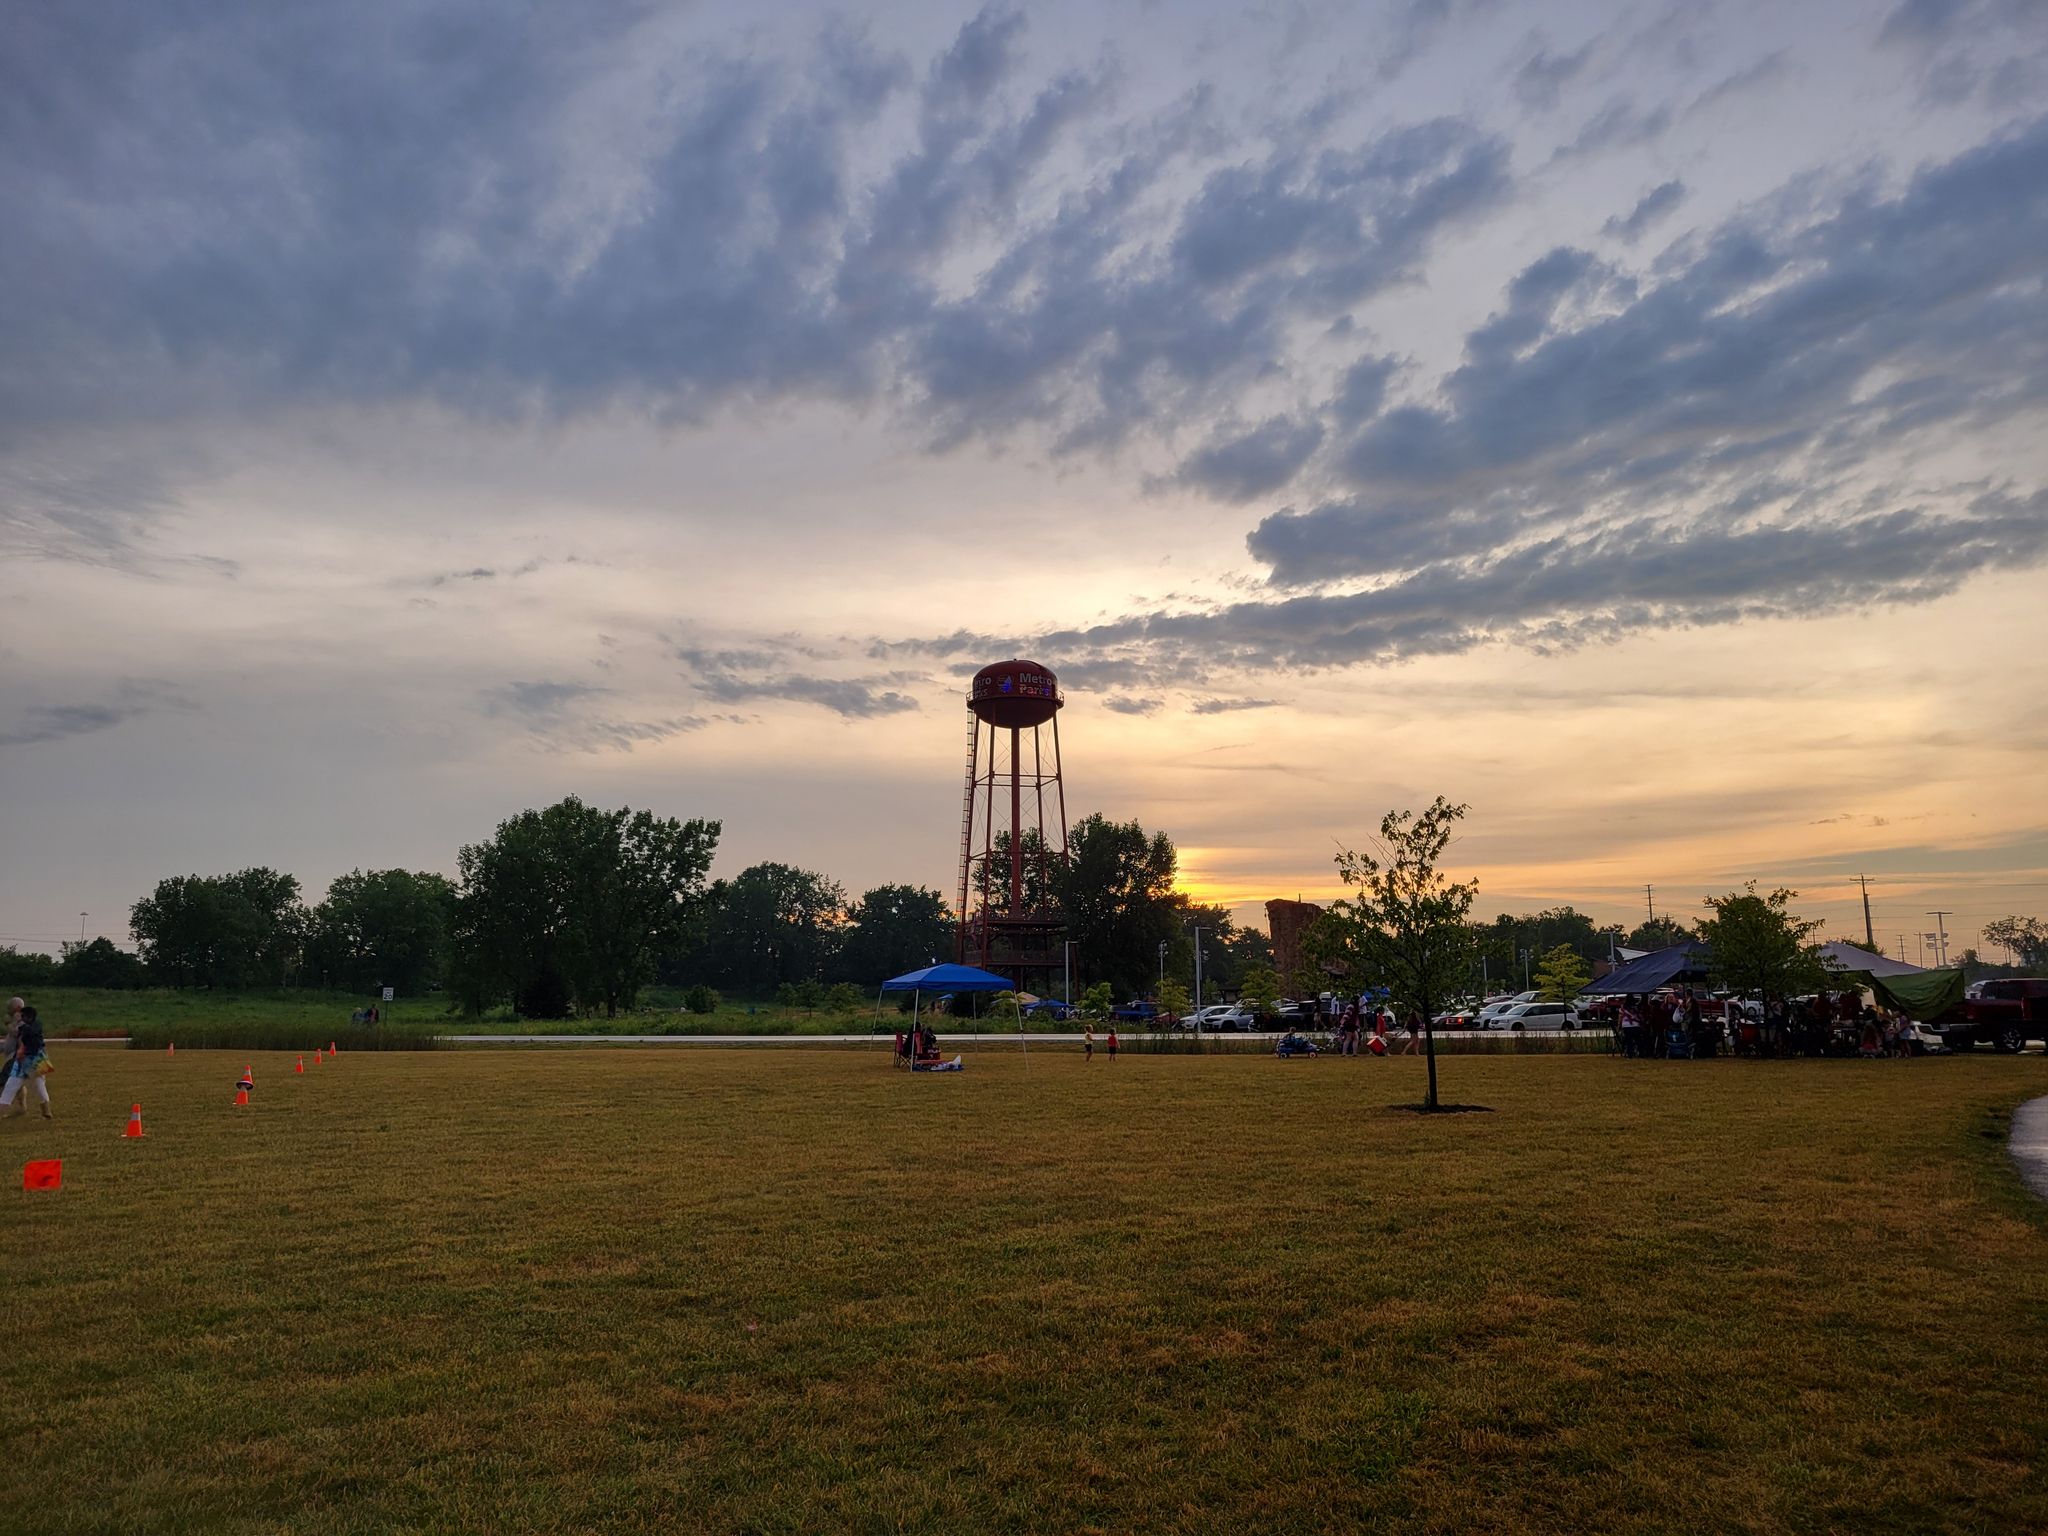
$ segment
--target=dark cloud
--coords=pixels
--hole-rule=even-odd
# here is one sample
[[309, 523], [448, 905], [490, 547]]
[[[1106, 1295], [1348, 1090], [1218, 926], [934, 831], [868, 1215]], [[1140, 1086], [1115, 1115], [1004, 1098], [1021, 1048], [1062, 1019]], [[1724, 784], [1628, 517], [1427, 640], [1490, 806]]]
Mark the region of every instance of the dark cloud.
[[109, 700], [30, 706], [19, 711], [12, 725], [0, 725], [0, 748], [38, 745], [105, 731], [146, 715], [163, 710], [191, 711], [198, 706], [178, 689], [160, 680], [128, 679], [117, 683]]
[[[624, 409], [672, 424], [728, 406], [802, 397], [895, 405], [941, 444], [1043, 428], [1062, 453], [1111, 447], [1136, 430], [1230, 417], [1243, 386], [1275, 368], [1296, 322], [1331, 323], [1361, 299], [1409, 278], [1438, 235], [1508, 196], [1507, 145], [1451, 118], [1340, 140], [1322, 102], [1276, 118], [1263, 141], [1218, 138], [1207, 92], [1144, 115], [1122, 107], [1110, 68], [1027, 75], [1022, 13], [985, 9], [922, 66], [832, 27], [798, 53], [743, 56], [674, 49], [639, 5], [601, 3], [511, 27], [479, 0], [420, 10], [387, 1], [316, 11], [223, 0], [197, 34], [190, 13], [135, 1], [109, 9], [35, 8], [14, 20], [0, 64], [8, 149], [0, 173], [11, 238], [0, 244], [0, 470], [41, 433], [339, 406], [426, 402], [471, 417], [520, 421]], [[71, 517], [102, 519], [70, 542], [118, 548], [149, 502], [86, 494]], [[64, 505], [49, 496], [0, 508], [18, 541], [53, 547]], [[1455, 6], [1411, 4], [1395, 30], [1416, 47]], [[1086, 130], [1088, 175], [1075, 179], [1075, 144]], [[483, 564], [441, 580], [485, 580]]]
[[484, 711], [487, 715], [518, 718], [538, 745], [555, 752], [632, 751], [636, 746], [707, 728], [715, 720], [737, 722], [739, 717], [691, 715], [643, 720], [614, 718], [602, 713], [596, 704], [612, 695], [611, 688], [577, 682], [543, 681], [513, 681], [484, 691]]
[[1556, 150], [1555, 159], [1575, 159], [1646, 144], [1661, 136], [1671, 124], [1674, 115], [1668, 106], [1658, 105], [1645, 110], [1630, 95], [1614, 97], [1585, 123], [1572, 141]]
[[868, 718], [918, 709], [914, 697], [882, 686], [880, 680], [859, 678], [849, 679], [784, 675], [764, 677], [715, 676], [698, 679], [696, 684], [706, 697], [724, 703], [777, 700], [814, 704], [849, 719]]
[[1679, 243], [1641, 284], [1583, 252], [1561, 247], [1531, 264], [1509, 286], [1506, 305], [1467, 337], [1465, 358], [1425, 400], [1385, 410], [1332, 451], [1347, 494], [1264, 518], [1247, 541], [1277, 586], [1320, 588], [1202, 611], [1142, 614], [1025, 642], [1061, 669], [1103, 669], [1127, 689], [1198, 685], [1249, 668], [1342, 666], [1504, 643], [1556, 650], [1643, 630], [1840, 612], [1944, 596], [1979, 572], [2030, 569], [2048, 560], [2048, 464], [2032, 453], [2016, 465], [2033, 483], [1895, 485], [1873, 468], [1929, 442], [2039, 414], [2048, 390], [2048, 118], [1919, 171], [1888, 197], [1855, 183], [1828, 208], [1805, 187]]
[[1513, 87], [1518, 100], [1530, 111], [1546, 111], [1555, 107], [1564, 88], [1582, 73], [1591, 59], [1595, 46], [1590, 42], [1573, 52], [1561, 55], [1540, 47], [1515, 70]]
[[1147, 698], [1113, 695], [1102, 699], [1103, 707], [1117, 713], [1134, 716], [1147, 716], [1157, 713], [1162, 707], [1161, 701], [1156, 698]]
[[1679, 205], [1688, 193], [1682, 181], [1671, 180], [1660, 184], [1642, 196], [1627, 216], [1610, 218], [1603, 224], [1603, 232], [1631, 245], [1654, 223]]
[[1190, 456], [1182, 465], [1177, 476], [1182, 483], [1198, 487], [1217, 499], [1233, 502], [1248, 501], [1284, 487], [1320, 445], [1325, 431], [1320, 423], [1275, 416], [1246, 431], [1230, 431]]
[[1256, 698], [1230, 698], [1214, 697], [1194, 701], [1190, 707], [1192, 713], [1198, 715], [1215, 715], [1277, 707], [1279, 700]]

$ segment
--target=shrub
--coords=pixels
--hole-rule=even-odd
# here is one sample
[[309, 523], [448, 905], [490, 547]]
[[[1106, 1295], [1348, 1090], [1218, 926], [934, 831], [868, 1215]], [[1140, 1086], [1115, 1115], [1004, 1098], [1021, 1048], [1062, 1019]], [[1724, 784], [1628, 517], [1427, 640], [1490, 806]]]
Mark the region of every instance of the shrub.
[[851, 982], [842, 982], [832, 986], [826, 996], [825, 1007], [834, 1014], [849, 1014], [858, 1010], [865, 1001], [863, 990]]
[[691, 1014], [706, 1015], [715, 1013], [720, 1003], [719, 994], [707, 985], [697, 984], [686, 989], [683, 996], [683, 1005]]

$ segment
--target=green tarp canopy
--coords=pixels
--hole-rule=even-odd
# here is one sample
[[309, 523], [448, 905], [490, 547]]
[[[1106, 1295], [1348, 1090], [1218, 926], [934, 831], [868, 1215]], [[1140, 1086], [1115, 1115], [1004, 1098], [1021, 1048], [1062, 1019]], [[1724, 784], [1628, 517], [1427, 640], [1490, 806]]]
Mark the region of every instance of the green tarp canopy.
[[1911, 1019], [1924, 1022], [1938, 1018], [1962, 1001], [1965, 988], [1965, 973], [1959, 968], [1941, 968], [1887, 976], [1851, 969], [1838, 973], [1871, 990], [1881, 1004], [1904, 1013]]

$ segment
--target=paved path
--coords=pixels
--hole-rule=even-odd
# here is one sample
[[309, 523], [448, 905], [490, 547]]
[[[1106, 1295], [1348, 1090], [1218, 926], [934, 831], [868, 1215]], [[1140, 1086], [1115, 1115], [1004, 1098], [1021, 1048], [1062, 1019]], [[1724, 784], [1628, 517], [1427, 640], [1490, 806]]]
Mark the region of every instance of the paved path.
[[2026, 1102], [2014, 1113], [2009, 1142], [2009, 1150], [2023, 1181], [2037, 1195], [2048, 1201], [2048, 1096]]

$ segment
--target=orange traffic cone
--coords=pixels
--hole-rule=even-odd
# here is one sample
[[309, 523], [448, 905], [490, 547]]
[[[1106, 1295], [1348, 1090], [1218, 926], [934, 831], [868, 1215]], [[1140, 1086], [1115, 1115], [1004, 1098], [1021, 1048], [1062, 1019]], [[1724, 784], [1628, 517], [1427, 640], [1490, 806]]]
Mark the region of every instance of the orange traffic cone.
[[297, 1060], [295, 1071], [296, 1074], [304, 1074], [304, 1060], [302, 1055]]
[[167, 1056], [175, 1056], [175, 1043], [170, 1041], [167, 1045]]
[[323, 1059], [323, 1055], [316, 1046], [315, 1059], [315, 1063], [316, 1065], [320, 1064]]
[[334, 1042], [330, 1041], [328, 1052], [330, 1057], [338, 1053], [337, 1048]]
[[142, 1112], [141, 1107], [139, 1103], [132, 1106], [130, 1119], [123, 1133], [123, 1139], [136, 1139], [144, 1137], [145, 1133], [142, 1122]]
[[234, 1102], [235, 1107], [247, 1107], [250, 1102], [249, 1094], [253, 1087], [253, 1068], [245, 1068], [245, 1072], [237, 1082], [237, 1093]]
[[248, 1089], [239, 1087], [234, 1102], [234, 1107], [247, 1107], [250, 1102]]

